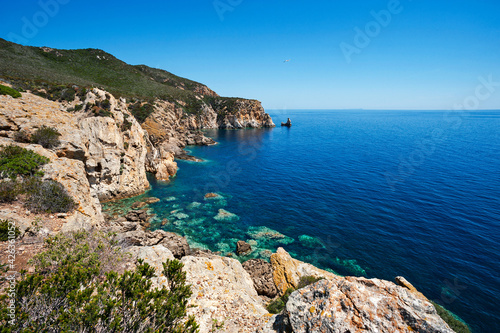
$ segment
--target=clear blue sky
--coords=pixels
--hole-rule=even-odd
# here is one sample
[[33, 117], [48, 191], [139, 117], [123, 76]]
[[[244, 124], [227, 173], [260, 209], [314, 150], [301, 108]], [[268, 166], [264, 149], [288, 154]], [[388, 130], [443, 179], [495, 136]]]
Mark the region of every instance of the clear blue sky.
[[[492, 75], [493, 81], [500, 82], [500, 0], [457, 0], [453, 1], [401, 0], [399, 6], [390, 5], [391, 1], [330, 0], [326, 1], [258, 0], [97, 1], [58, 0], [24, 1], [4, 1], [0, 15], [0, 37], [13, 41], [23, 37], [22, 44], [60, 48], [100, 48], [131, 64], [143, 64], [164, 69], [174, 73], [206, 84], [223, 96], [235, 96], [259, 99], [269, 109], [315, 108], [416, 109], [450, 109], [467, 99], [473, 106], [476, 87], [481, 83], [477, 78]], [[500, 84], [487, 96], [487, 90], [481, 89], [479, 109], [500, 109]], [[389, 9], [393, 9], [392, 17], [377, 26], [371, 13]], [[362, 40], [355, 44], [356, 27], [364, 31], [367, 25], [372, 29], [369, 45]], [[348, 64], [340, 44], [357, 47], [357, 53], [352, 53]], [[26, 21], [40, 25], [36, 33], [23, 31]], [[57, 11], [52, 12], [53, 6], [44, 9], [41, 3], [63, 2]]]

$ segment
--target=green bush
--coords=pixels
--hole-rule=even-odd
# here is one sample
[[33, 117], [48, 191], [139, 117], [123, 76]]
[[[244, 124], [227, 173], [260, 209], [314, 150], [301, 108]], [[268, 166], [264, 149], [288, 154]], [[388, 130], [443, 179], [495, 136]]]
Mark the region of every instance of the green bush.
[[39, 144], [48, 149], [58, 146], [60, 143], [59, 138], [60, 134], [57, 129], [50, 127], [42, 126], [33, 133], [30, 140], [34, 143]]
[[136, 101], [136, 102], [130, 105], [129, 106], [129, 110], [139, 123], [143, 123], [149, 115], [151, 115], [154, 111], [154, 106], [151, 104], [147, 102], [143, 103], [142, 101]]
[[451, 329], [457, 333], [471, 333], [470, 329], [467, 324], [462, 321], [457, 317], [443, 307], [436, 303], [432, 301], [431, 302], [434, 306], [439, 316], [449, 325]]
[[20, 230], [15, 225], [13, 229], [11, 225], [9, 225], [10, 220], [0, 220], [0, 241], [5, 241], [9, 240], [9, 231], [14, 233], [14, 239], [18, 237], [20, 233]]
[[10, 180], [0, 181], [0, 202], [5, 203], [10, 203], [18, 199], [17, 198], [17, 197], [20, 192], [19, 184], [14, 180], [8, 179]]
[[39, 168], [50, 161], [49, 159], [30, 150], [13, 145], [0, 147], [0, 178], [9, 177], [14, 179], [18, 176], [28, 176], [41, 175], [42, 173]]
[[308, 276], [304, 276], [300, 278], [297, 289], [300, 289], [315, 283], [319, 281], [325, 279], [322, 277]]
[[268, 306], [267, 305], [267, 310], [271, 313], [276, 314], [280, 313], [285, 307], [290, 295], [296, 290], [292, 288], [288, 288], [283, 296], [279, 297], [276, 299], [270, 302]]
[[103, 262], [102, 254], [107, 253], [106, 249], [113, 249], [113, 245], [109, 242], [110, 237], [104, 237], [86, 232], [80, 232], [72, 235], [50, 238], [47, 243], [47, 250], [35, 259], [35, 274], [22, 273], [20, 281], [16, 285], [14, 294], [16, 319], [15, 325], [11, 325], [7, 306], [11, 305], [5, 295], [1, 298], [0, 311], [0, 324], [3, 328], [2, 332], [151, 332], [192, 333], [197, 332], [198, 326], [193, 317], [186, 318], [187, 303], [192, 293], [189, 285], [186, 285], [186, 273], [182, 271], [183, 264], [176, 260], [168, 260], [163, 265], [163, 274], [168, 282], [167, 288], [156, 289], [151, 286], [155, 270], [149, 264], [139, 261], [135, 270], [122, 273], [102, 270]]
[[38, 213], [44, 212], [47, 213], [67, 213], [72, 211], [76, 208], [76, 204], [72, 197], [68, 194], [63, 185], [56, 181], [52, 180], [46, 180], [42, 181], [39, 177], [33, 177], [26, 181], [23, 186], [25, 191], [28, 196], [25, 202], [26, 207], [32, 211]]
[[277, 314], [281, 312], [285, 308], [288, 301], [290, 295], [296, 290], [301, 289], [312, 284], [324, 279], [323, 277], [304, 276], [300, 278], [298, 285], [296, 289], [292, 288], [288, 288], [284, 294], [284, 295], [275, 299], [268, 304], [267, 309], [270, 313]]
[[14, 98], [20, 98], [22, 95], [17, 91], [16, 90], [6, 86], [0, 84], [0, 95], [8, 95], [13, 97]]

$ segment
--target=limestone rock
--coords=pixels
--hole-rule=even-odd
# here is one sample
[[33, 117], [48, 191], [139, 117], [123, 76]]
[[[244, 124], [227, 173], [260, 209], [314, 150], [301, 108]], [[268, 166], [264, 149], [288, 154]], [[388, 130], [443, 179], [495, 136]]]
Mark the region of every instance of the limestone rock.
[[314, 284], [294, 292], [290, 297], [286, 306], [286, 314], [293, 332], [319, 332], [323, 333], [332, 332], [420, 332], [449, 333], [453, 332], [437, 313], [433, 305], [423, 298], [389, 281], [352, 277], [333, 280], [322, 280]]
[[396, 284], [398, 285], [406, 288], [411, 292], [419, 296], [419, 297], [427, 299], [424, 295], [417, 290], [414, 286], [403, 277], [401, 276], [397, 276], [395, 279]]
[[165, 277], [162, 276], [163, 269], [163, 265], [167, 260], [171, 260], [175, 259], [171, 251], [167, 248], [162, 245], [157, 245], [153, 246], [134, 246], [127, 249], [127, 252], [129, 252], [134, 260], [140, 259], [154, 267], [156, 277], [152, 279], [153, 283], [153, 287], [158, 287], [167, 282]]
[[207, 333], [211, 331], [214, 318], [220, 323], [224, 322], [218, 331], [223, 332], [255, 332], [257, 327], [263, 326], [270, 318], [264, 306], [253, 285], [252, 279], [242, 266], [240, 262], [234, 259], [213, 256], [214, 258], [186, 256], [181, 261], [184, 265], [184, 270], [187, 274], [187, 282], [192, 285], [193, 294], [189, 303], [188, 314], [195, 315], [197, 321], [200, 326], [200, 333]]
[[69, 194], [75, 201], [77, 205], [76, 209], [65, 217], [63, 225], [61, 229], [63, 232], [74, 231], [80, 229], [89, 229], [105, 222], [101, 210], [101, 206], [96, 194], [92, 190], [86, 177], [85, 168], [83, 162], [66, 158], [60, 158], [53, 152], [38, 145], [17, 143], [10, 139], [0, 137], [0, 145], [7, 145], [14, 144], [33, 151], [45, 157], [49, 158], [50, 162], [43, 166], [44, 175], [43, 179], [52, 179], [61, 183]]
[[271, 255], [270, 261], [273, 269], [273, 280], [277, 288], [280, 295], [284, 294], [288, 288], [297, 288], [299, 282], [301, 277], [306, 276], [324, 277], [325, 278], [335, 280], [341, 278], [334, 274], [317, 268], [310, 264], [305, 263], [292, 258], [283, 248], [278, 248], [277, 252]]
[[244, 268], [250, 275], [254, 283], [254, 286], [258, 294], [273, 298], [277, 295], [277, 290], [275, 285], [273, 281], [272, 268], [271, 264], [261, 259], [250, 259], [242, 264]]

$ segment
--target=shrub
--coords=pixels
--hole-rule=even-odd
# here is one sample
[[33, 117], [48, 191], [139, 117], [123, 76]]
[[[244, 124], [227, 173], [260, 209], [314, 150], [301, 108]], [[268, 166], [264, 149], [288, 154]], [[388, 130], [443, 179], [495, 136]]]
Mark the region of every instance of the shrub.
[[285, 307], [290, 295], [296, 290], [301, 289], [312, 284], [324, 279], [323, 277], [306, 276], [302, 276], [299, 281], [297, 288], [298, 289], [288, 288], [283, 296], [279, 297], [272, 301], [268, 304], [267, 309], [270, 313], [277, 314], [281, 312]]
[[28, 176], [41, 175], [42, 173], [39, 168], [50, 161], [49, 159], [34, 152], [14, 145], [8, 145], [10, 146], [1, 147], [0, 152], [0, 178], [7, 177], [14, 179], [18, 176]]
[[74, 111], [77, 112], [82, 110], [83, 108], [83, 104], [76, 104], [74, 108]]
[[154, 106], [151, 104], [147, 102], [143, 104], [143, 102], [139, 101], [136, 102], [136, 103], [129, 105], [129, 110], [139, 123], [143, 123], [149, 115], [153, 113], [154, 111]]
[[15, 225], [13, 229], [11, 224], [10, 226], [10, 221], [8, 220], [0, 220], [0, 241], [7, 241], [9, 238], [9, 231], [12, 233], [10, 234], [14, 233], [14, 238], [18, 237], [20, 233], [20, 230]]
[[443, 307], [436, 303], [432, 301], [431, 302], [434, 306], [439, 316], [449, 325], [452, 330], [458, 333], [471, 333], [470, 329], [467, 324], [462, 321], [457, 317]]
[[267, 310], [271, 313], [276, 314], [281, 312], [285, 307], [290, 295], [296, 290], [292, 288], [288, 288], [283, 296], [280, 297], [274, 300], [267, 306]]
[[17, 91], [16, 90], [6, 86], [0, 84], [0, 95], [8, 95], [13, 97], [14, 98], [20, 98], [22, 95]]
[[59, 138], [60, 134], [57, 129], [51, 127], [43, 126], [34, 132], [30, 139], [34, 143], [42, 145], [45, 148], [52, 148], [58, 146], [60, 143]]
[[319, 281], [324, 279], [323, 277], [307, 276], [302, 276], [299, 281], [297, 289], [300, 289], [315, 283]]
[[37, 177], [33, 177], [24, 183], [24, 190], [28, 195], [25, 203], [26, 207], [32, 211], [39, 213], [41, 212], [52, 213], [65, 213], [70, 212], [75, 209], [76, 204], [72, 197], [68, 194], [63, 185], [56, 181], [52, 180], [47, 180], [43, 181]]
[[16, 180], [12, 180], [8, 179], [10, 180], [2, 181], [0, 183], [0, 202], [5, 203], [10, 203], [18, 199], [17, 198], [17, 197], [20, 192], [19, 185]]
[[31, 143], [31, 137], [29, 133], [28, 132], [24, 130], [20, 130], [14, 134], [14, 139], [16, 142], [25, 143]]
[[46, 252], [36, 257], [45, 257], [50, 269], [35, 261], [35, 274], [22, 273], [20, 281], [16, 284], [15, 299], [16, 326], [10, 326], [7, 308], [11, 303], [3, 296], [0, 306], [0, 324], [6, 332], [173, 332], [195, 333], [198, 327], [193, 317], [185, 319], [188, 300], [192, 293], [186, 282], [186, 273], [182, 271], [183, 264], [176, 260], [168, 260], [163, 265], [163, 274], [168, 282], [168, 288], [153, 289], [151, 279], [154, 275], [154, 268], [139, 260], [135, 271], [127, 271], [121, 274], [113, 271], [103, 273], [102, 268], [101, 248], [113, 248], [108, 237], [101, 237], [93, 243], [101, 245], [92, 247], [88, 240], [94, 236], [85, 231], [68, 236], [48, 239]]

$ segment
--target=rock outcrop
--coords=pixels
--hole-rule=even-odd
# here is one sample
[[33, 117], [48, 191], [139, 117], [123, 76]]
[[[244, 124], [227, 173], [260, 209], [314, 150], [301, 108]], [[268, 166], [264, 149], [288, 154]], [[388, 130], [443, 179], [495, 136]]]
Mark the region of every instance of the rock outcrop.
[[213, 258], [186, 256], [181, 261], [184, 265], [184, 270], [187, 274], [187, 280], [192, 286], [193, 293], [189, 305], [188, 314], [195, 316], [200, 328], [200, 333], [213, 332], [212, 329], [222, 332], [255, 332], [258, 327], [262, 327], [270, 318], [270, 317], [255, 289], [251, 278], [238, 260], [220, 257], [211, 257]]
[[[61, 183], [77, 204], [76, 208], [73, 212], [68, 214], [62, 219], [63, 223], [61, 230], [62, 232], [73, 231], [81, 229], [88, 229], [92, 227], [101, 225], [104, 221], [101, 210], [101, 206], [96, 194], [92, 189], [86, 177], [86, 173], [84, 163], [80, 161], [58, 156], [52, 151], [45, 149], [39, 145], [16, 143], [12, 139], [0, 137], [0, 145], [7, 145], [14, 144], [33, 151], [50, 159], [50, 163], [43, 166], [44, 175], [43, 179], [52, 179]], [[26, 219], [15, 214], [8, 217], [20, 222]], [[25, 228], [30, 225], [22, 227]]]
[[277, 290], [275, 285], [273, 281], [273, 270], [271, 264], [264, 260], [260, 259], [250, 259], [242, 264], [244, 268], [250, 275], [254, 283], [254, 286], [258, 294], [272, 298], [274, 298], [277, 294]]
[[28, 93], [23, 93], [21, 98], [15, 100], [9, 96], [0, 96], [0, 126], [3, 130], [0, 136], [14, 138], [17, 132], [22, 130], [27, 133], [32, 133], [42, 126], [54, 127], [61, 133], [60, 140], [62, 144], [50, 151], [59, 157], [82, 162], [84, 167], [84, 176], [90, 185], [93, 194], [103, 201], [128, 197], [143, 193], [149, 186], [146, 175], [147, 134], [128, 111], [124, 99], [117, 100], [109, 94], [99, 89], [94, 89], [87, 94], [83, 105], [93, 104], [109, 100], [109, 111], [108, 116], [95, 117], [89, 112], [77, 112], [71, 113], [66, 111], [67, 106], [57, 102], [53, 102]]
[[333, 280], [322, 280], [312, 285], [294, 292], [290, 297], [286, 306], [285, 314], [293, 332], [322, 332], [417, 332], [452, 333], [453, 331], [438, 315], [433, 305], [423, 298], [405, 288], [398, 286], [391, 282], [381, 280], [351, 277]]
[[297, 288], [301, 277], [306, 276], [322, 277], [334, 280], [341, 278], [338, 275], [319, 269], [314, 266], [292, 258], [289, 253], [282, 248], [278, 248], [276, 253], [272, 254], [270, 260], [273, 270], [273, 280], [277, 288], [280, 295], [284, 294], [288, 288]]

